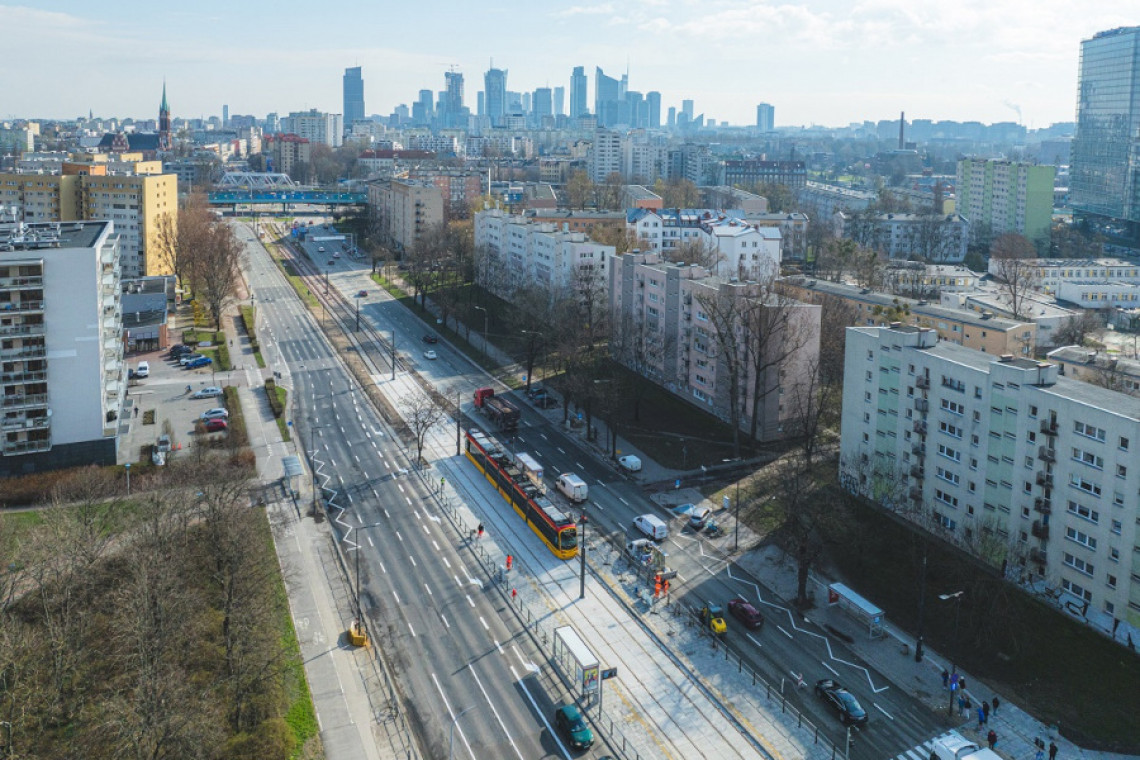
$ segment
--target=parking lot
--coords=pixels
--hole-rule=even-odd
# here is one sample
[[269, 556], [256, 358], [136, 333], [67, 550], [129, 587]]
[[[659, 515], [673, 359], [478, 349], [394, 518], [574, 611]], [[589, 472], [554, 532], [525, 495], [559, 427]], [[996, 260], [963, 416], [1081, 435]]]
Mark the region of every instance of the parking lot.
[[[136, 369], [140, 360], [149, 362], [149, 376], [142, 379], [131, 379], [127, 398], [131, 401], [129, 420], [123, 419], [129, 431], [120, 439], [118, 463], [145, 461], [150, 455], [149, 449], [142, 450], [157, 442], [158, 437], [166, 433], [171, 436], [171, 457], [185, 456], [193, 442], [195, 422], [210, 408], [225, 406], [221, 398], [191, 398], [193, 393], [211, 386], [223, 387], [228, 384], [240, 382], [240, 373], [233, 373], [232, 381], [228, 372], [212, 372], [210, 367], [195, 369], [185, 369], [164, 350], [131, 355], [128, 359], [130, 369]], [[148, 411], [154, 411], [153, 423], [144, 424]], [[226, 433], [210, 433], [216, 438]]]

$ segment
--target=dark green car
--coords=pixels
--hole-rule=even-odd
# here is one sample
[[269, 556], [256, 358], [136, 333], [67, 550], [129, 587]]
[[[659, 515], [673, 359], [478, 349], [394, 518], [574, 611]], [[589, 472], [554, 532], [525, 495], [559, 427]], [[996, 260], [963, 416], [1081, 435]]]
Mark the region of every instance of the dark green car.
[[578, 750], [584, 750], [590, 748], [595, 740], [591, 730], [586, 724], [578, 708], [573, 705], [566, 705], [556, 710], [556, 723], [559, 728], [567, 737], [571, 748]]

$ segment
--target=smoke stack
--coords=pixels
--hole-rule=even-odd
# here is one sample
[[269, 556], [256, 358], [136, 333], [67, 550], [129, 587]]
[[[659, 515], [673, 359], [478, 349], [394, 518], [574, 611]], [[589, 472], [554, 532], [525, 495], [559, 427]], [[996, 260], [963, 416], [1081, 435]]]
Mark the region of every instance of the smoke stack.
[[902, 151], [905, 147], [905, 111], [901, 111], [900, 114], [898, 149]]

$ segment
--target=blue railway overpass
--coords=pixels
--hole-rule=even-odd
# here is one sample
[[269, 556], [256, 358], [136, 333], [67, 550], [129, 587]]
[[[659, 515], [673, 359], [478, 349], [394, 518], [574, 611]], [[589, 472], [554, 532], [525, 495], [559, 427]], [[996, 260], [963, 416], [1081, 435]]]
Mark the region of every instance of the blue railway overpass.
[[280, 205], [282, 211], [287, 211], [292, 207], [303, 205], [327, 206], [330, 211], [337, 207], [367, 204], [367, 192], [338, 192], [301, 190], [239, 189], [212, 192], [207, 195], [210, 206], [230, 206], [236, 212], [241, 205], [253, 208]]

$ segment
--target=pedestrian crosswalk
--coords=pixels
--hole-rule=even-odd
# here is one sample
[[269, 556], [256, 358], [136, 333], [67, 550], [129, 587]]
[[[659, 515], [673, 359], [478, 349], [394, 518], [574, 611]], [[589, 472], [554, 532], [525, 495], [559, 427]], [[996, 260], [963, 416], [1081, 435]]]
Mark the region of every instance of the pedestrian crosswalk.
[[932, 738], [924, 743], [911, 748], [895, 756], [892, 760], [930, 760], [933, 748], [938, 741], [955, 733], [949, 731]]

